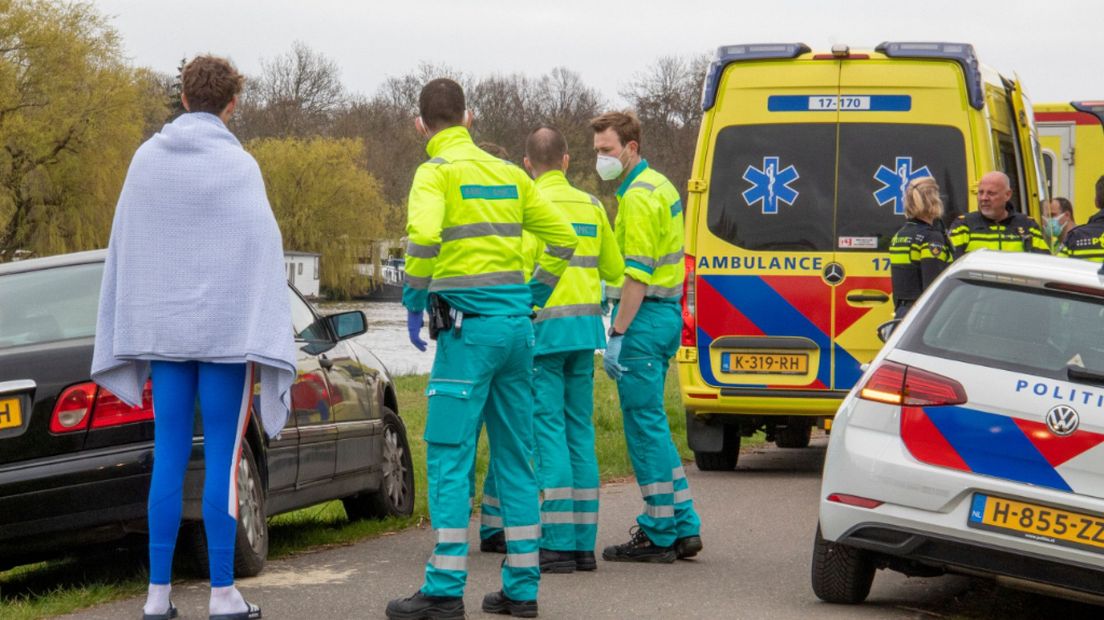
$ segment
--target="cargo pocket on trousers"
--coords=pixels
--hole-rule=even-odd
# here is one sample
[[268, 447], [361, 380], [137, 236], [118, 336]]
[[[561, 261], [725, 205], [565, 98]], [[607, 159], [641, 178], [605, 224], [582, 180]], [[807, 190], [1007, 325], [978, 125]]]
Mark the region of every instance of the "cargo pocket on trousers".
[[631, 357], [618, 360], [626, 370], [620, 382], [620, 395], [622, 408], [626, 410], [638, 410], [657, 406], [662, 408], [662, 377], [659, 376], [658, 363], [654, 358], [646, 357]]
[[426, 427], [423, 437], [425, 441], [445, 445], [459, 445], [463, 439], [471, 418], [469, 411], [473, 389], [473, 382], [458, 380], [430, 380], [425, 393], [428, 398], [428, 409]]

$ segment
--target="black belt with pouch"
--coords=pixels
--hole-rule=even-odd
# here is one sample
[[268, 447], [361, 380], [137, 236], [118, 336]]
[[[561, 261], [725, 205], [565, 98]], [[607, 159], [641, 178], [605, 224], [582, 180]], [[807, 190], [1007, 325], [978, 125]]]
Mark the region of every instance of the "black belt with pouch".
[[437, 340], [439, 332], [450, 330], [453, 326], [453, 321], [451, 311], [451, 307], [446, 300], [435, 294], [428, 295], [428, 304], [429, 322], [428, 329], [431, 340]]

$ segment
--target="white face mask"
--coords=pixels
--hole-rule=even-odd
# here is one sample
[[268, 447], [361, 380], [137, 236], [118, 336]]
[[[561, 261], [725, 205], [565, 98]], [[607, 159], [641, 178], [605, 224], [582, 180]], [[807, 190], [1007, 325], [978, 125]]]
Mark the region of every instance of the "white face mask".
[[598, 154], [596, 162], [596, 170], [599, 176], [602, 180], [609, 181], [616, 179], [621, 175], [624, 169], [623, 165], [619, 157], [609, 156], [611, 155]]

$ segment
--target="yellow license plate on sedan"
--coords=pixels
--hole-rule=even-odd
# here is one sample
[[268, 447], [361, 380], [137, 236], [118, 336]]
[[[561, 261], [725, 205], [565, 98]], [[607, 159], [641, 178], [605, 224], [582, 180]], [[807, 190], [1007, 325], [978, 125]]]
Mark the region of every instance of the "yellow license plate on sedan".
[[0, 401], [0, 429], [15, 428], [22, 426], [21, 406], [21, 402], [19, 398], [2, 398]]
[[1104, 552], [1104, 517], [1087, 514], [975, 493], [967, 523], [971, 527], [1001, 532], [1041, 542]]
[[806, 374], [808, 370], [808, 353], [752, 353], [724, 352], [721, 356], [721, 372], [732, 374], [756, 374], [799, 375]]

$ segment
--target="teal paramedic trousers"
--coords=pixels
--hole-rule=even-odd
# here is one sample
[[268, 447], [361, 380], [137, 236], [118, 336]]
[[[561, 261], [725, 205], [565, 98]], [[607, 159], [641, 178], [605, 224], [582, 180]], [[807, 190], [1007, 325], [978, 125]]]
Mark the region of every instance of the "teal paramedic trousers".
[[486, 316], [464, 318], [461, 330], [442, 331], [437, 340], [437, 352], [426, 393], [429, 405], [426, 425], [428, 496], [430, 515], [437, 543], [426, 566], [425, 583], [420, 590], [427, 596], [462, 597], [467, 576], [468, 532], [472, 489], [471, 471], [481, 418], [486, 425], [491, 454], [489, 466], [498, 485], [501, 516], [507, 542], [507, 556], [502, 568], [503, 592], [513, 600], [536, 600], [539, 580], [539, 521], [536, 478], [531, 466], [528, 439], [532, 434], [532, 349], [535, 341], [529, 317]]

